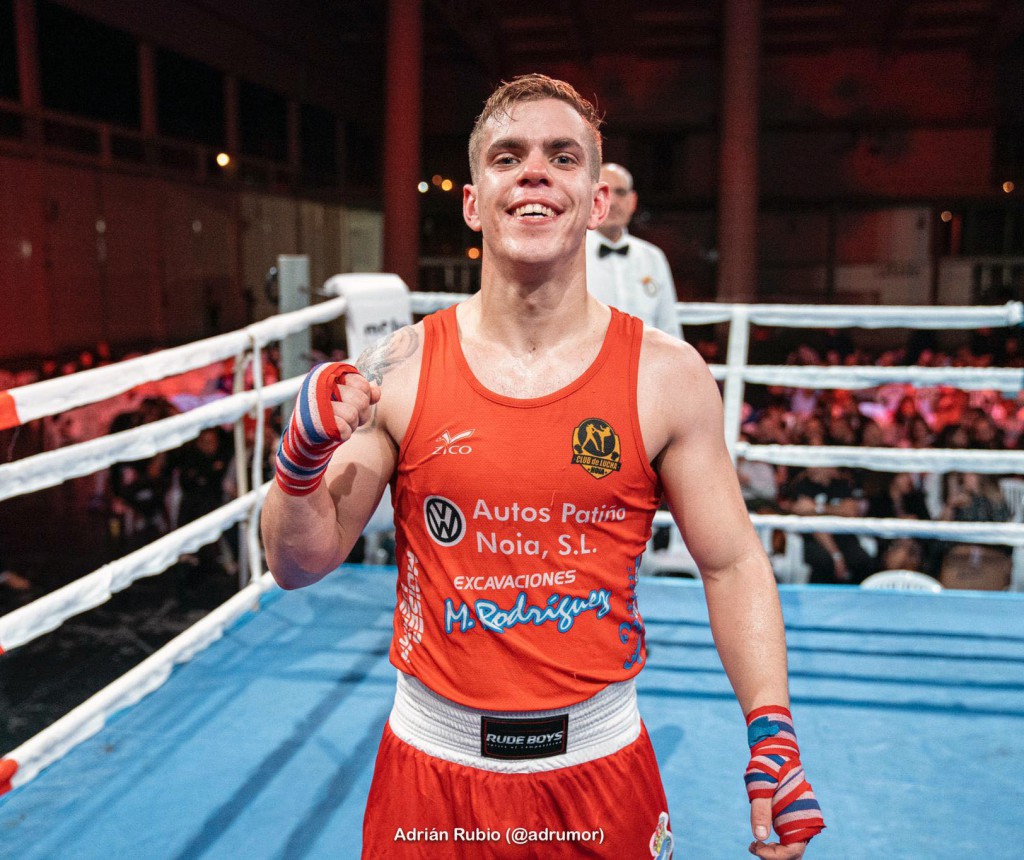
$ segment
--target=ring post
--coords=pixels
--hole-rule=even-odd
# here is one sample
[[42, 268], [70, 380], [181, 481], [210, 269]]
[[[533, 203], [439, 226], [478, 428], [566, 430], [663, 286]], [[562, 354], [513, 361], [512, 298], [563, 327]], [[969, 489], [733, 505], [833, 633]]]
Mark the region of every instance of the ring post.
[[[309, 306], [311, 297], [308, 255], [278, 255], [279, 314], [303, 309]], [[285, 336], [280, 342], [280, 379], [286, 379], [304, 375], [310, 370], [311, 330], [308, 326], [298, 332]], [[282, 408], [283, 421], [288, 422], [294, 403], [286, 402]]]
[[736, 447], [740, 437], [744, 391], [744, 369], [747, 363], [749, 336], [749, 306], [745, 304], [736, 304], [733, 308], [727, 350], [727, 365], [723, 396], [724, 406], [724, 432], [727, 446], [734, 465], [736, 460]]

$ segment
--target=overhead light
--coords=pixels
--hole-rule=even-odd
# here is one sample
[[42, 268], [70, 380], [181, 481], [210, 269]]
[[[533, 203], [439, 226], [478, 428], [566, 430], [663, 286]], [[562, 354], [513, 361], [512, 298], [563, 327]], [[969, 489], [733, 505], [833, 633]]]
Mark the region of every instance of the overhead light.
[[1002, 188], [1004, 192], [1008, 194], [1013, 192], [1015, 188], [1015, 183], [1011, 181], [1007, 181], [1002, 184]]
[[227, 167], [231, 162], [231, 158], [229, 154], [225, 152], [219, 152], [216, 156], [216, 161], [217, 165], [223, 168]]
[[479, 248], [475, 247], [469, 247], [466, 252], [467, 257], [472, 260], [476, 260], [480, 258], [481, 252]]
[[429, 189], [429, 184], [425, 181], [420, 181], [417, 186], [418, 191], [421, 193], [426, 193]]
[[944, 210], [940, 215], [940, 219], [944, 222], [949, 222], [953, 219], [953, 214], [948, 210]]
[[446, 178], [442, 180], [440, 186], [442, 191], [448, 191], [452, 190], [453, 186], [452, 180]]

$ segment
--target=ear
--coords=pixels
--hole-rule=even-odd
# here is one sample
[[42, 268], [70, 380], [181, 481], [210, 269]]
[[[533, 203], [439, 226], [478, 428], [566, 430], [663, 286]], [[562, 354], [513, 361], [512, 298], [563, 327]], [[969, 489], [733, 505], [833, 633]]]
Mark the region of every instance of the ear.
[[466, 224], [475, 232], [481, 232], [481, 226], [477, 202], [477, 198], [475, 186], [470, 184], [466, 184], [463, 189], [463, 216]]
[[599, 181], [594, 184], [591, 214], [587, 225], [588, 229], [596, 229], [605, 219], [609, 211], [610, 205], [610, 188], [607, 182]]

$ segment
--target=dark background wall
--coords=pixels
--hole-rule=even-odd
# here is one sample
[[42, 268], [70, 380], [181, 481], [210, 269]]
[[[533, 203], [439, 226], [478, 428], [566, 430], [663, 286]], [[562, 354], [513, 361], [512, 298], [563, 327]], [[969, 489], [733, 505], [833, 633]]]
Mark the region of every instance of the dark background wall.
[[[109, 341], [119, 344], [175, 343], [237, 327], [273, 311], [262, 290], [264, 274], [279, 253], [309, 253], [316, 283], [338, 271], [380, 266], [380, 235], [387, 4], [350, 1], [291, 4], [213, 0], [142, 4], [123, 0], [0, 0], [0, 317], [6, 321], [0, 359], [44, 355]], [[969, 4], [764, 0], [761, 74], [758, 298], [775, 301], [965, 302], [1020, 296], [1024, 244], [1024, 4], [982, 0]], [[431, 188], [421, 199], [422, 287], [441, 288], [427, 273], [428, 263], [475, 277], [465, 251], [479, 240], [462, 225], [458, 190], [468, 179], [465, 139], [484, 98], [498, 81], [529, 70], [565, 77], [605, 112], [606, 156], [632, 169], [642, 204], [633, 228], [667, 250], [681, 299], [714, 298], [723, 29], [720, 4], [677, 2], [500, 5], [489, 0], [424, 0], [422, 176], [452, 178], [452, 192]], [[213, 160], [221, 149], [233, 155], [228, 169]]]

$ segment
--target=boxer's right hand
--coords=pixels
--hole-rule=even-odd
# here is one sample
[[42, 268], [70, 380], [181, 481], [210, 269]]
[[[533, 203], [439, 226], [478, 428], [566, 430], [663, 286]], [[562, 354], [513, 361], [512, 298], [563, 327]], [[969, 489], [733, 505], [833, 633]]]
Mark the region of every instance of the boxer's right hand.
[[318, 364], [307, 375], [298, 394], [290, 422], [282, 437], [277, 456], [275, 477], [278, 485], [286, 494], [297, 496], [306, 495], [314, 491], [320, 483], [335, 449], [350, 438], [353, 432], [369, 420], [371, 408], [380, 398], [380, 387], [362, 377], [353, 365], [339, 362]]

